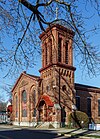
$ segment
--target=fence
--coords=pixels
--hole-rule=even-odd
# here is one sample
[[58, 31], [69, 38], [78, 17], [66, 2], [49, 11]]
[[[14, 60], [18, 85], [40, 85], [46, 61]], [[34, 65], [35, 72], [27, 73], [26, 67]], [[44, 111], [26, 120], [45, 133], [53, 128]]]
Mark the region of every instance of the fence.
[[8, 121], [8, 116], [6, 111], [4, 112], [0, 112], [0, 123], [7, 123]]

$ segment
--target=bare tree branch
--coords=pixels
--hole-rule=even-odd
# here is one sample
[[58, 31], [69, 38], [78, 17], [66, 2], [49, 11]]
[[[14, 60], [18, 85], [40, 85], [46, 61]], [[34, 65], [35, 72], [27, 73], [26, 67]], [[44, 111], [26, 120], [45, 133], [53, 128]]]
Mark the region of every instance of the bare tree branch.
[[[0, 59], [1, 57], [0, 63], [1, 69], [8, 67], [8, 74], [6, 74], [7, 76], [10, 72], [14, 72], [14, 67], [16, 67], [16, 71], [21, 68], [23, 69], [25, 68], [32, 67], [33, 69], [35, 62], [35, 58], [36, 54], [40, 56], [40, 48], [39, 50], [40, 41], [38, 37], [41, 32], [46, 30], [44, 29], [54, 23], [59, 23], [63, 22], [65, 26], [66, 26], [71, 29], [75, 32], [74, 44], [73, 47], [75, 51], [75, 55], [80, 61], [80, 65], [86, 68], [88, 72], [89, 76], [92, 72], [92, 74], [99, 73], [100, 67], [100, 51], [99, 47], [97, 48], [91, 43], [89, 42], [88, 35], [92, 36], [91, 33], [96, 35], [98, 30], [100, 33], [100, 26], [99, 21], [96, 27], [96, 24], [95, 24], [89, 28], [90, 29], [85, 28], [85, 22], [89, 21], [88, 24], [95, 16], [100, 15], [100, 2], [97, 0], [86, 0], [82, 1], [68, 0], [69, 1], [61, 0], [37, 0], [29, 2], [28, 0], [11, 1], [9, 0], [8, 1], [4, 0], [0, 0], [0, 12], [1, 10], [0, 17], [0, 46], [1, 44], [0, 53]], [[4, 37], [9, 37], [13, 43], [11, 47], [9, 44], [9, 48], [3, 44]], [[57, 6], [59, 10], [58, 13], [58, 18], [59, 19], [55, 20], [55, 10]], [[86, 14], [83, 14], [83, 10], [84, 9], [79, 6], [83, 6]], [[88, 9], [91, 8], [91, 10]]]

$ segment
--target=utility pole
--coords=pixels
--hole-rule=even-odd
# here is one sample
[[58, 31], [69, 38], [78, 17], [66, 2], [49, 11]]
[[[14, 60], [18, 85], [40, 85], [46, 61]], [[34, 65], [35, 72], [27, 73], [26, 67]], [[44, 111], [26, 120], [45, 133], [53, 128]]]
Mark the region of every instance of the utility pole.
[[60, 67], [59, 70], [59, 104], [61, 107], [60, 102]]

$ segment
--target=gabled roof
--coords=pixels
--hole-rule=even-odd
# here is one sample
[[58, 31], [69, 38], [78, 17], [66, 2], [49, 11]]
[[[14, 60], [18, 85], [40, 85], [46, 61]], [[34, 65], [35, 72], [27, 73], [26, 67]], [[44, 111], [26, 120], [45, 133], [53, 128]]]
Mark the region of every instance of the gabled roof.
[[13, 92], [16, 86], [23, 75], [24, 75], [29, 78], [35, 80], [39, 80], [41, 78], [38, 76], [34, 76], [36, 75], [27, 74], [25, 71], [22, 73], [21, 74], [17, 80], [11, 91], [12, 92]]

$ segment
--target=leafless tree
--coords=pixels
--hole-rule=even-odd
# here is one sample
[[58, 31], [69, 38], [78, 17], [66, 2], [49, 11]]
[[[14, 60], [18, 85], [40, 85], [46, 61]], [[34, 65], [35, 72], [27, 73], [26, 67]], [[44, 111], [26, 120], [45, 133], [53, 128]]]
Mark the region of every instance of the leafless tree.
[[11, 84], [4, 83], [0, 82], [0, 102], [2, 102], [11, 101], [12, 99], [11, 88], [12, 90], [13, 85]]
[[0, 101], [0, 112], [6, 111], [6, 104], [7, 106], [6, 102]]
[[[100, 50], [99, 46], [97, 46], [90, 41], [89, 41], [95, 35], [100, 31], [99, 21], [100, 21], [99, 17], [100, 15], [100, 1], [98, 0], [82, 0], [84, 1], [78, 0], [18, 0], [20, 1], [12, 0], [0, 0], [0, 46], [1, 44], [0, 51], [0, 66], [1, 70], [5, 68], [8, 69], [7, 74], [7, 75], [12, 73], [12, 75], [19, 71], [19, 69], [28, 69], [29, 67], [33, 68], [36, 63], [36, 57], [41, 54], [40, 47], [40, 41], [38, 37], [41, 32], [44, 31], [47, 26], [49, 26], [56, 21], [57, 22], [61, 21], [60, 22], [69, 28], [70, 28], [75, 32], [74, 43], [73, 47], [75, 51], [75, 57], [83, 68], [81, 68], [85, 70], [87, 69], [89, 75], [93, 74], [94, 75], [99, 73], [100, 67]], [[7, 47], [7, 43], [3, 41], [8, 41], [9, 38], [11, 45], [9, 42]], [[92, 22], [97, 19], [99, 19], [95, 22]], [[58, 7], [58, 11], [56, 10]]]

